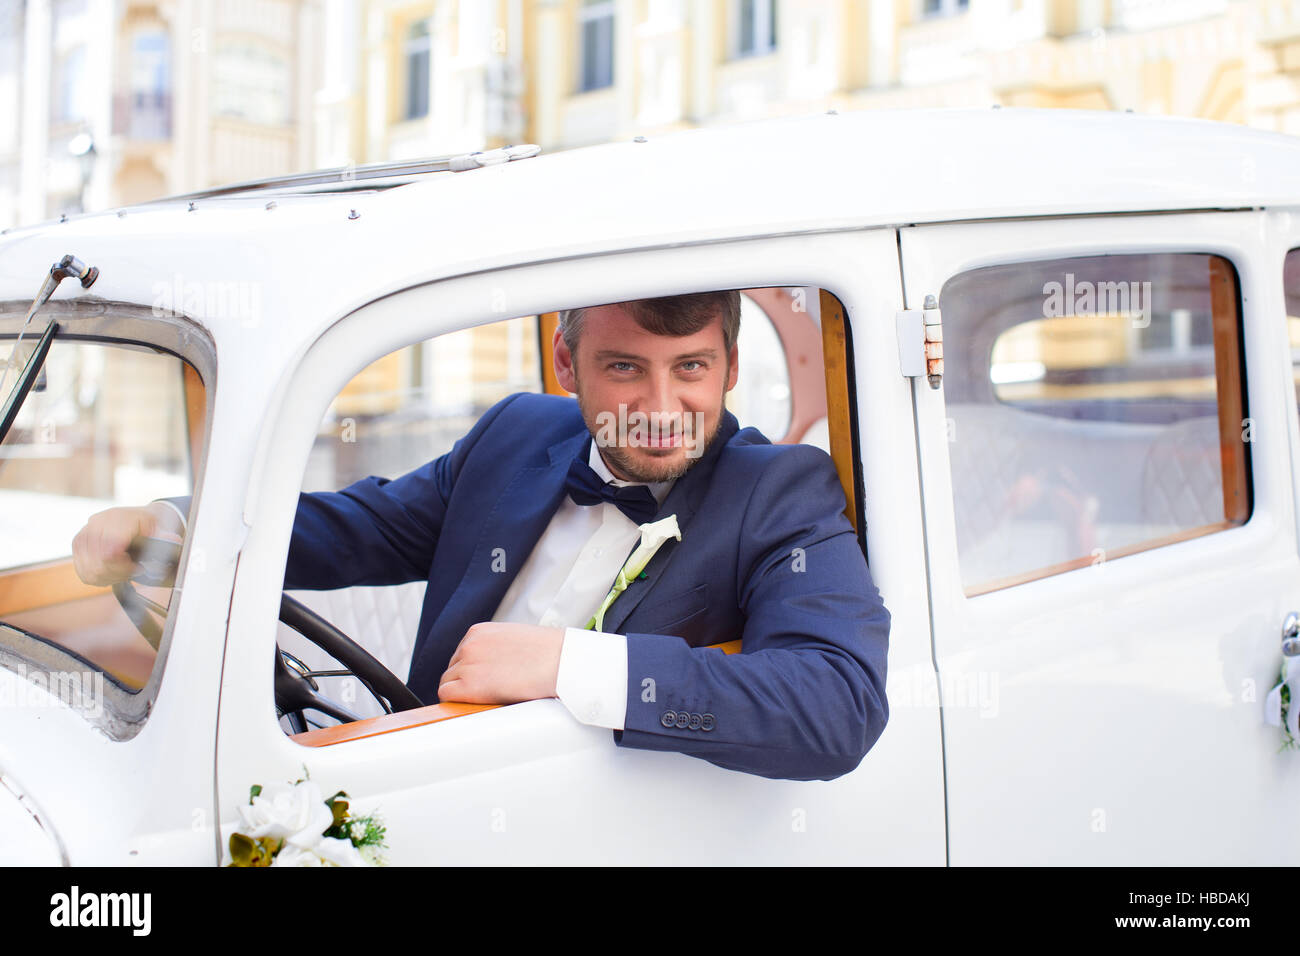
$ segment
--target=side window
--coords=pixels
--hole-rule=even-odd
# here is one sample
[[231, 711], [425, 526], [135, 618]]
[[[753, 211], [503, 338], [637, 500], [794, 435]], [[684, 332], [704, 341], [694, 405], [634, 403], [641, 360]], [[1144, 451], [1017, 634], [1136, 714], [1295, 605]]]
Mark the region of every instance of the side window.
[[[192, 494], [195, 464], [201, 449], [206, 397], [197, 372], [176, 355], [139, 345], [55, 336], [38, 379], [21, 406], [13, 426], [0, 447], [0, 525], [4, 544], [0, 566], [0, 647], [31, 663], [30, 671], [51, 668], [48, 648], [55, 647], [58, 673], [91, 684], [87, 690], [101, 702], [106, 681], [109, 701], [142, 718], [147, 709], [123, 703], [122, 695], [135, 695], [153, 676], [172, 593], [171, 588], [137, 583], [132, 592], [153, 602], [152, 610], [137, 598], [125, 601], [108, 588], [82, 584], [71, 563], [72, 540], [91, 515], [112, 507]], [[35, 336], [27, 335], [18, 348], [15, 364], [20, 368], [31, 353]], [[8, 363], [15, 347], [13, 336], [0, 340], [0, 363]], [[16, 374], [11, 372], [4, 390], [12, 388]]]
[[[551, 346], [558, 313], [515, 318], [446, 334], [388, 354], [360, 371], [335, 397], [319, 427], [303, 481], [303, 492], [337, 491], [372, 475], [392, 479], [416, 470], [451, 449], [495, 403], [517, 392], [566, 394], [555, 379]], [[739, 374], [736, 388], [726, 395], [726, 405], [742, 427], [755, 426], [774, 442], [816, 443], [828, 451], [833, 431], [846, 436], [847, 419], [832, 429], [827, 410], [827, 376], [822, 355], [822, 295], [819, 289], [769, 287], [743, 290], [740, 297]], [[426, 580], [388, 585], [358, 585], [289, 593], [361, 644], [393, 674], [407, 676], [424, 604]], [[355, 677], [340, 670], [327, 654], [282, 623], [276, 636], [280, 647], [317, 680], [321, 694], [357, 717], [377, 716], [381, 709]], [[306, 727], [327, 726], [336, 716], [308, 709], [302, 716]], [[842, 461], [851, 463], [851, 452], [843, 438]], [[285, 730], [296, 732], [288, 717], [281, 717]], [[620, 363], [635, 367], [633, 355]]]
[[337, 490], [371, 474], [395, 478], [446, 452], [496, 402], [515, 391], [541, 392], [537, 317], [529, 316], [447, 334], [382, 357], [356, 375], [333, 402], [318, 432], [304, 482], [303, 491]]
[[1250, 513], [1248, 421], [1244, 405], [1237, 278], [1227, 259], [1202, 254], [1143, 254], [1025, 262], [977, 269], [949, 279], [941, 293], [946, 350], [945, 382], [959, 559], [965, 592], [973, 595], [1245, 523]]

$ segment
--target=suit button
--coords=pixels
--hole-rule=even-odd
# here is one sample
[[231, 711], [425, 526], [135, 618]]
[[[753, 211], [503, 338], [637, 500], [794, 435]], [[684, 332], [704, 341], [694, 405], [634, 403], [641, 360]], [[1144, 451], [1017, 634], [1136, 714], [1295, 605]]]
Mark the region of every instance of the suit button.
[[706, 713], [701, 716], [701, 730], [706, 731], [714, 730], [716, 717], [710, 713]]
[[693, 731], [699, 730], [701, 728], [703, 719], [701, 715], [697, 713], [691, 713], [689, 721], [689, 729]]
[[675, 712], [670, 710], [665, 712], [661, 717], [661, 723], [666, 729], [675, 726], [677, 715]]
[[690, 715], [686, 712], [678, 712], [676, 715], [675, 726], [679, 729], [686, 729], [689, 723]]

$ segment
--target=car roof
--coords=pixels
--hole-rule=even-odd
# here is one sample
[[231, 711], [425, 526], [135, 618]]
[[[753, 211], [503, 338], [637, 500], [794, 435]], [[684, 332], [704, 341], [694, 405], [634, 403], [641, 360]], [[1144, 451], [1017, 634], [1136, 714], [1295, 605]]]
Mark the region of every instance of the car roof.
[[[1097, 112], [1008, 108], [832, 113], [689, 131], [567, 151], [460, 173], [430, 173], [409, 184], [370, 192], [274, 195], [256, 190], [229, 196], [172, 199], [10, 231], [0, 239], [0, 300], [30, 299], [47, 264], [68, 252], [105, 269], [91, 294], [117, 301], [150, 303], [161, 281], [242, 277], [276, 286], [293, 283], [300, 298], [325, 281], [329, 301], [347, 308], [413, 284], [523, 262], [727, 238], [988, 218], [1300, 205], [1300, 138], [1207, 121]], [[121, 268], [127, 250], [135, 273]], [[85, 294], [61, 287], [58, 297]]]
[[[1300, 199], [1300, 138], [1205, 120], [1077, 110], [996, 108], [990, 109], [886, 110], [821, 114], [695, 130], [564, 151], [474, 176], [411, 175], [376, 184], [375, 193], [404, 185], [397, 203], [434, 210], [447, 198], [448, 180], [474, 204], [493, 199], [499, 189], [544, 205], [553, 196], [600, 192], [602, 205], [623, 196], [653, 208], [661, 204], [659, 193], [685, 191], [706, 200], [717, 222], [741, 218], [755, 197], [769, 196], [774, 185], [794, 192], [810, 219], [838, 219], [855, 226], [1062, 213], [1257, 206]], [[190, 201], [261, 206], [287, 178], [226, 196], [197, 193], [131, 206], [133, 214], [187, 212]], [[297, 193], [308, 201], [332, 194]], [[419, 162], [393, 165], [419, 170]]]

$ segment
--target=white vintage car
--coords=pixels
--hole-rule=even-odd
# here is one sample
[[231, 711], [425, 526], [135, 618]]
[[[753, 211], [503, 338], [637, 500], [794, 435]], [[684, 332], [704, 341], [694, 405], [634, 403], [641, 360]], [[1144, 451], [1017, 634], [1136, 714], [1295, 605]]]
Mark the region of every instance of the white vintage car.
[[[824, 115], [536, 156], [529, 147], [240, 186], [8, 231], [0, 238], [0, 355], [9, 357], [0, 480], [0, 859], [73, 865], [222, 864], [251, 787], [309, 777], [385, 818], [390, 863], [1300, 864], [1300, 755], [1280, 682], [1300, 607], [1300, 440], [1294, 358], [1300, 345], [1300, 140], [1209, 123], [1076, 111], [992, 110]], [[336, 488], [367, 474], [396, 476], [442, 453], [492, 402], [513, 391], [557, 391], [549, 354], [556, 310], [715, 288], [745, 290], [736, 415], [776, 440], [818, 443], [834, 457], [862, 545], [891, 617], [887, 729], [856, 770], [830, 782], [785, 782], [729, 771], [681, 754], [625, 750], [551, 698], [502, 707], [441, 704], [383, 713], [363, 685], [396, 702], [410, 658], [423, 585], [297, 594], [353, 640], [310, 622], [303, 631], [346, 658], [340, 669], [279, 623], [287, 549], [298, 492]], [[91, 588], [72, 571], [70, 541], [92, 512], [193, 494], [180, 558], [144, 558], [139, 588]], [[62, 282], [28, 322], [29, 308], [53, 267]], [[289, 699], [307, 687], [336, 703], [310, 707]]]

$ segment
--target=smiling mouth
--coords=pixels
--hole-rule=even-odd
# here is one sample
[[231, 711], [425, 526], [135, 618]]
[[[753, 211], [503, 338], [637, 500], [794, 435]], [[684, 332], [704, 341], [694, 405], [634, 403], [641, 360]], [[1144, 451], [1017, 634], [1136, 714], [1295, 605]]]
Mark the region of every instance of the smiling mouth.
[[681, 447], [682, 443], [682, 437], [680, 432], [668, 435], [648, 436], [629, 442], [632, 447], [656, 450], [666, 450]]

